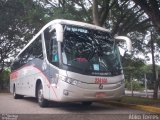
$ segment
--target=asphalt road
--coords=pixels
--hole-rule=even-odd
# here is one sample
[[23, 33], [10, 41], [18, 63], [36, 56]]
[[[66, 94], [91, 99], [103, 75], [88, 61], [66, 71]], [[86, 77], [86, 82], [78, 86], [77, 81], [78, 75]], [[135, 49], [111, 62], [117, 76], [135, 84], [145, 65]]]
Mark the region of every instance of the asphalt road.
[[127, 120], [134, 115], [137, 117], [137, 115], [141, 115], [138, 117], [143, 117], [143, 115], [148, 114], [147, 112], [138, 110], [131, 109], [123, 107], [113, 106], [109, 104], [106, 105], [98, 103], [94, 103], [90, 106], [84, 106], [79, 103], [64, 103], [50, 102], [50, 103], [49, 107], [45, 108], [43, 108], [39, 107], [39, 106], [34, 98], [26, 97], [22, 99], [16, 99], [18, 100], [13, 99], [13, 98], [12, 94], [6, 93], [0, 93], [0, 119], [5, 120], [6, 120], [7, 117], [15, 118], [15, 120], [25, 119], [27, 120], [32, 119], [45, 119], [45, 120], [49, 119], [53, 119], [53, 118], [58, 120], [58, 119], [62, 120], [64, 119], [75, 120], [75, 118], [79, 120], [81, 120], [85, 118], [88, 120], [97, 120], [99, 119], [104, 120], [102, 119], [106, 120], [106, 116], [107, 118], [107, 120], [116, 120], [120, 119]]

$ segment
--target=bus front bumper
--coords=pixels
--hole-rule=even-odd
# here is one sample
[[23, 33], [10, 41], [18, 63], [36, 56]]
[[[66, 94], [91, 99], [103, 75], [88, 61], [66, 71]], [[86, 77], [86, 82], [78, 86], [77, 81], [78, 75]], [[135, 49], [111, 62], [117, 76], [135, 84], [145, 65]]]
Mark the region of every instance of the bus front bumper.
[[74, 85], [71, 85], [62, 81], [59, 83], [58, 87], [54, 89], [57, 97], [57, 99], [54, 99], [54, 97], [51, 97], [51, 100], [64, 102], [81, 101], [93, 101], [110, 100], [114, 100], [119, 99], [123, 96], [125, 95], [124, 83], [119, 85], [115, 84], [112, 84], [112, 87], [106, 87], [110, 85], [103, 85], [104, 87], [102, 88], [94, 89], [90, 86], [95, 86], [94, 85], [90, 85], [89, 87], [88, 88], [84, 88], [78, 87]]

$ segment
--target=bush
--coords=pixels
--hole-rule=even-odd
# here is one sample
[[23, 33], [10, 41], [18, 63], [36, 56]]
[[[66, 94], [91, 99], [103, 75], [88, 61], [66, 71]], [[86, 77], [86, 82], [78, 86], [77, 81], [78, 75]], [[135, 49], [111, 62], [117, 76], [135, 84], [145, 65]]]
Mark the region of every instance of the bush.
[[137, 81], [133, 80], [132, 82], [130, 81], [131, 82], [126, 81], [125, 87], [129, 90], [131, 90], [131, 83], [132, 85], [132, 89], [137, 91], [138, 90], [142, 90], [143, 88], [143, 87], [139, 81]]
[[0, 75], [0, 89], [2, 90], [8, 88], [9, 88], [9, 77], [10, 71], [8, 70], [4, 70]]

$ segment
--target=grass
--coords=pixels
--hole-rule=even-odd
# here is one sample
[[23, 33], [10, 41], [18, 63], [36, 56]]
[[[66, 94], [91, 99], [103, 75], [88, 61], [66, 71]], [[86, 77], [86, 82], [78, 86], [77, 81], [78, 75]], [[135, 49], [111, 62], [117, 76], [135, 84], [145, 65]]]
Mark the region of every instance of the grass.
[[145, 98], [139, 97], [125, 96], [124, 96], [121, 101], [123, 103], [131, 104], [142, 105], [146, 105], [160, 107], [160, 99]]
[[153, 113], [157, 113], [160, 114], [160, 99], [159, 99], [143, 98], [139, 97], [126, 96], [122, 97], [121, 102], [111, 101], [103, 101], [99, 103], [105, 104], [109, 104], [121, 107], [125, 107], [129, 108], [134, 109], [145, 111]]

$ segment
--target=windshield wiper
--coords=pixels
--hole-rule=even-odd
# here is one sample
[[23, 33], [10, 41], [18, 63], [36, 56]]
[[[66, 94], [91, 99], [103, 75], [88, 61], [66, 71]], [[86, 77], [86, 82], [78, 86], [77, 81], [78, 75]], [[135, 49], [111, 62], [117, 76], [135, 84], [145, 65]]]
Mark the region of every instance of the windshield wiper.
[[99, 58], [99, 61], [103, 68], [107, 71], [108, 69], [107, 70], [108, 66], [104, 63], [104, 61]]

